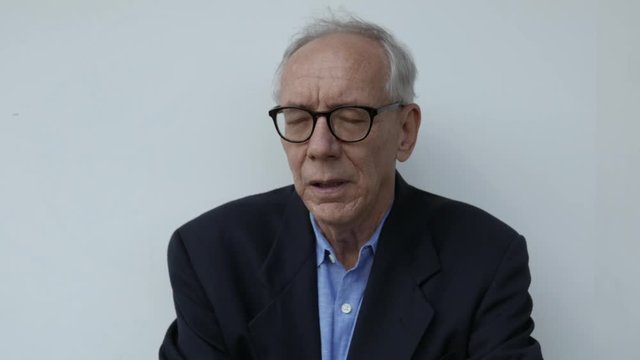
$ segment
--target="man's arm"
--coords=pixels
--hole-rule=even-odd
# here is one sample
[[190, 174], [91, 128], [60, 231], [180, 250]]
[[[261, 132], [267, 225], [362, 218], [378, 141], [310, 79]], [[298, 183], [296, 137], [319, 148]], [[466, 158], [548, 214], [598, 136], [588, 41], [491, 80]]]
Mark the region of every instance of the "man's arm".
[[528, 289], [531, 280], [528, 265], [528, 257], [525, 240], [521, 236], [514, 239], [503, 256], [502, 260], [478, 310], [475, 317], [473, 329], [469, 343], [469, 359], [512, 359], [535, 360], [542, 359], [540, 345], [530, 336], [535, 324], [531, 318], [532, 302]]
[[217, 360], [230, 359], [225, 350], [224, 340], [216, 318], [214, 310], [202, 287], [196, 274], [179, 232], [175, 231], [171, 239], [168, 251], [168, 264], [177, 318], [169, 328], [160, 349], [159, 356], [160, 360], [205, 359]]

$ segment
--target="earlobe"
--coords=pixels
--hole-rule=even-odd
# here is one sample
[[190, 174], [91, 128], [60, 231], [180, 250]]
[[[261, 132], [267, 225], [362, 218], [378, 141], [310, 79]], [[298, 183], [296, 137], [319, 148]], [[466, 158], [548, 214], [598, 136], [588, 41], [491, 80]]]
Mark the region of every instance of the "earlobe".
[[416, 104], [406, 104], [402, 112], [402, 125], [396, 158], [401, 162], [406, 161], [410, 156], [415, 146], [421, 121], [421, 114], [420, 107]]

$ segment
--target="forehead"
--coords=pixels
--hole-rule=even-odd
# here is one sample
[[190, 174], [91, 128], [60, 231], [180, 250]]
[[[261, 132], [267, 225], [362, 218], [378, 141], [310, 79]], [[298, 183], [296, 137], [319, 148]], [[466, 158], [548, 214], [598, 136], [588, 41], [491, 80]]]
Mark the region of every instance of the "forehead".
[[377, 41], [354, 34], [330, 34], [309, 42], [293, 53], [283, 68], [280, 91], [280, 103], [284, 105], [290, 105], [294, 104], [318, 107], [347, 104], [361, 103], [368, 104], [382, 101], [386, 94], [385, 87], [387, 82], [389, 69], [387, 57], [383, 48]]

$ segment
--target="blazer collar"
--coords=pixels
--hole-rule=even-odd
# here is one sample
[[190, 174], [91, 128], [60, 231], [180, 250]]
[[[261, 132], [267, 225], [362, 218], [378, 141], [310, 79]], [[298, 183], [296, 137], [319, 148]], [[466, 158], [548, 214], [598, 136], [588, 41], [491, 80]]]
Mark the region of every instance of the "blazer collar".
[[410, 359], [423, 334], [432, 320], [434, 311], [419, 286], [439, 271], [440, 267], [438, 257], [426, 227], [427, 207], [421, 201], [419, 191], [406, 183], [397, 173], [394, 204], [382, 230], [376, 254], [351, 343], [348, 360], [365, 359]]
[[291, 193], [282, 217], [282, 226], [261, 268], [261, 275], [269, 297], [263, 309], [249, 323], [249, 334], [258, 359], [299, 359], [320, 360], [321, 355], [317, 292], [317, 281], [315, 247], [315, 241], [307, 210], [302, 201], [291, 187]]

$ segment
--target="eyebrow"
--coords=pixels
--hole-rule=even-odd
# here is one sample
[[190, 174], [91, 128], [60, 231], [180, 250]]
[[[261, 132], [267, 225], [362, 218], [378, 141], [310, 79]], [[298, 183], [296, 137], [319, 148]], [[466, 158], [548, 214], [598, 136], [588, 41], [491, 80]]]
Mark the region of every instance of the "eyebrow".
[[351, 102], [347, 102], [345, 103], [334, 103], [328, 104], [330, 109], [332, 109], [344, 106], [361, 106], [360, 104]]
[[[370, 106], [368, 105], [363, 105], [358, 103], [346, 102], [341, 102], [339, 103], [332, 103], [328, 104], [327, 111], [340, 107], [349, 106]], [[289, 103], [291, 104], [282, 105], [280, 106], [287, 107], [295, 107], [305, 109], [307, 110], [318, 111], [318, 110], [313, 109], [309, 106], [305, 105], [301, 103]]]
[[279, 106], [286, 107], [294, 107], [306, 109], [310, 109], [311, 108], [301, 103], [286, 103]]

